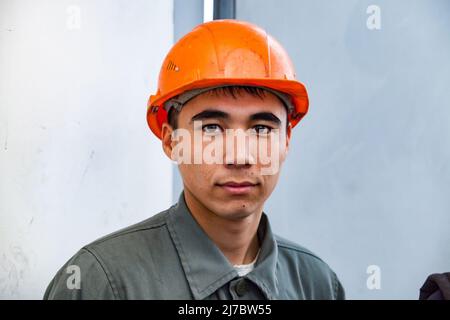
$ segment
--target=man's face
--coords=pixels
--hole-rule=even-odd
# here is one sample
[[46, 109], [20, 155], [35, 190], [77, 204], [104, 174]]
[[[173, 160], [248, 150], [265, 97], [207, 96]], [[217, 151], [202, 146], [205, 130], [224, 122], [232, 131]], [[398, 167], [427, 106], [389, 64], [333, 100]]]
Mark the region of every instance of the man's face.
[[[163, 124], [163, 144], [165, 153], [174, 161], [178, 161], [179, 150], [174, 152], [183, 140], [189, 139], [189, 152], [183, 151], [184, 155], [189, 154], [190, 163], [180, 163], [179, 168], [184, 184], [185, 191], [204, 207], [213, 213], [227, 219], [241, 219], [261, 210], [263, 205], [274, 189], [278, 180], [281, 165], [284, 161], [288, 150], [290, 132], [287, 128], [287, 112], [281, 101], [268, 91], [263, 98], [242, 92], [235, 98], [229, 95], [206, 92], [197, 96], [184, 105], [178, 117], [178, 130], [184, 132], [183, 139], [171, 140], [172, 128], [167, 124]], [[220, 163], [207, 161], [208, 153], [213, 143], [220, 148], [213, 153], [217, 161], [220, 157]], [[251, 149], [250, 140], [257, 143], [258, 149]], [[268, 167], [276, 168], [269, 175]], [[229, 135], [237, 132], [244, 133], [240, 135]], [[240, 144], [237, 139], [245, 142]], [[199, 156], [196, 162], [194, 156]], [[267, 157], [260, 157], [263, 153]]]

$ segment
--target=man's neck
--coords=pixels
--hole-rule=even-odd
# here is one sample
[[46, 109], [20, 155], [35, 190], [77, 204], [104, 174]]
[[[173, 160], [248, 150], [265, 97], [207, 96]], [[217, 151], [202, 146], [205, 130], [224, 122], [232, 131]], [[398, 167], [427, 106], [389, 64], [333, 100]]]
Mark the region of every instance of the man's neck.
[[260, 246], [257, 234], [258, 227], [262, 213], [262, 209], [244, 218], [235, 220], [223, 218], [211, 211], [199, 202], [190, 192], [185, 189], [184, 194], [186, 203], [192, 215], [205, 232], [227, 258], [232, 265], [251, 263], [255, 258], [258, 252]]

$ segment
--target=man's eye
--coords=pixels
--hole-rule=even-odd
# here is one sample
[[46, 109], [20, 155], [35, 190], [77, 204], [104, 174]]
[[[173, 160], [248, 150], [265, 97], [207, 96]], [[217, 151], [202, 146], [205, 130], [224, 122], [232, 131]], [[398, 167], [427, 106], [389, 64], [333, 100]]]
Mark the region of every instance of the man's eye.
[[203, 125], [202, 127], [202, 131], [209, 134], [214, 134], [222, 132], [222, 128], [219, 125], [215, 124], [209, 124], [207, 125]]
[[256, 134], [261, 135], [267, 135], [271, 132], [272, 128], [264, 125], [257, 125], [252, 128], [252, 129]]

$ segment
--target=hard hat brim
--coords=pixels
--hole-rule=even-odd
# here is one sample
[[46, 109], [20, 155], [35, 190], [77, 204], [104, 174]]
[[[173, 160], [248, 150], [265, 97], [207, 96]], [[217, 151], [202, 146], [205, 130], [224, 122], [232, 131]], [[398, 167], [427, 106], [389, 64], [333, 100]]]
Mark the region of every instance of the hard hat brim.
[[292, 102], [295, 107], [295, 114], [291, 116], [289, 120], [292, 128], [299, 122], [308, 111], [309, 101], [307, 91], [303, 83], [293, 80], [258, 78], [217, 78], [213, 79], [201, 79], [184, 86], [175, 89], [164, 94], [159, 94], [150, 96], [147, 106], [147, 122], [152, 132], [161, 140], [161, 132], [162, 124], [167, 121], [167, 113], [162, 106], [168, 100], [184, 92], [195, 89], [210, 87], [214, 87], [220, 85], [246, 85], [250, 86], [265, 87], [282, 92], [288, 95], [292, 98]]

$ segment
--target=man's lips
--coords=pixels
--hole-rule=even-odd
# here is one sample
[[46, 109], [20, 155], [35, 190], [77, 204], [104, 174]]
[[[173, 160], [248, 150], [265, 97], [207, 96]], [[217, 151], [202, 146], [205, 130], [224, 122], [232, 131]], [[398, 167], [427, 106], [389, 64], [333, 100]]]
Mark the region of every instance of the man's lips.
[[222, 188], [226, 191], [232, 194], [238, 195], [240, 194], [244, 194], [249, 192], [254, 188], [259, 185], [259, 183], [255, 183], [248, 181], [246, 181], [240, 182], [231, 181], [229, 182], [222, 183], [217, 185]]

